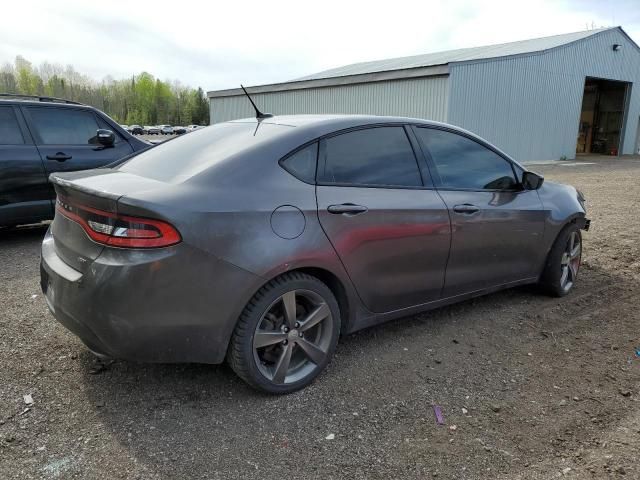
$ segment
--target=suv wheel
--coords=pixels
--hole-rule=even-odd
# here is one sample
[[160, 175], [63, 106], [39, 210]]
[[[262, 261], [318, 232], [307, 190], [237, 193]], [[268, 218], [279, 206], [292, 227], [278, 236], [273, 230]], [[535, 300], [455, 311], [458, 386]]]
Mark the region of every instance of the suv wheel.
[[227, 356], [229, 364], [240, 377], [253, 387], [268, 393], [289, 393], [300, 389], [310, 384], [328, 364], [336, 347], [340, 330], [340, 311], [336, 300], [330, 289], [317, 278], [301, 273], [289, 273], [273, 280], [260, 289], [245, 308], [233, 333]]

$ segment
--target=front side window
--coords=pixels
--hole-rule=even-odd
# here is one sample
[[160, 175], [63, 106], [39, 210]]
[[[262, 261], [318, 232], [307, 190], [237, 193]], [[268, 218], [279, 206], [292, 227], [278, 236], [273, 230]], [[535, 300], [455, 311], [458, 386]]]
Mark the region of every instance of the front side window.
[[282, 160], [281, 165], [290, 173], [297, 178], [307, 183], [314, 183], [315, 181], [318, 146], [318, 143], [316, 142], [301, 149]]
[[379, 127], [357, 130], [324, 139], [324, 168], [320, 175], [320, 181], [333, 184], [375, 186], [419, 187], [423, 185], [415, 156], [409, 140], [403, 127], [399, 126]]
[[13, 108], [5, 106], [6, 107], [0, 107], [0, 145], [20, 145], [24, 144], [24, 139]]
[[417, 136], [430, 153], [441, 180], [442, 187], [447, 188], [481, 190], [514, 190], [518, 186], [510, 162], [486, 147], [464, 136], [446, 131], [428, 128], [416, 128]]
[[66, 108], [58, 108], [34, 107], [28, 109], [33, 124], [40, 139], [41, 144], [46, 145], [84, 145], [97, 143], [96, 132], [99, 127], [93, 112]]

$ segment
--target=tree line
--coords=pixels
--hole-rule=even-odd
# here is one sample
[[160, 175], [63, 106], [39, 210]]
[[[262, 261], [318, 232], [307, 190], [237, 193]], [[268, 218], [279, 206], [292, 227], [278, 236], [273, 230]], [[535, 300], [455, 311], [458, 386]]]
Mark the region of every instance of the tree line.
[[58, 97], [91, 105], [103, 111], [122, 124], [159, 125], [157, 124], [186, 125], [190, 124], [209, 125], [209, 103], [203, 90], [184, 86], [177, 82], [161, 81], [149, 73], [143, 72], [128, 79], [116, 80], [108, 76], [100, 82], [78, 72], [71, 65], [65, 66], [44, 62], [39, 66], [35, 66], [21, 56], [17, 56], [14, 63], [6, 63], [0, 69], [0, 93], [10, 93]]

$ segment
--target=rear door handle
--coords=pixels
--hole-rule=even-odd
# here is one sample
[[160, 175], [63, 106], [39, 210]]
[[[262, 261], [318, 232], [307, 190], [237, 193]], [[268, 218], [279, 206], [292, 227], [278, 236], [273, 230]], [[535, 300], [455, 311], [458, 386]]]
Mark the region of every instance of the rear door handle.
[[61, 162], [65, 161], [72, 158], [72, 156], [71, 155], [67, 155], [62, 152], [58, 152], [54, 155], [47, 155], [46, 158], [50, 160], [55, 160]]
[[473, 214], [479, 211], [480, 210], [477, 206], [470, 204], [463, 204], [459, 205], [455, 205], [453, 208], [454, 212], [466, 214]]
[[327, 207], [327, 212], [334, 214], [341, 214], [354, 215], [364, 213], [368, 211], [368, 208], [364, 206], [347, 203], [343, 204], [331, 205]]

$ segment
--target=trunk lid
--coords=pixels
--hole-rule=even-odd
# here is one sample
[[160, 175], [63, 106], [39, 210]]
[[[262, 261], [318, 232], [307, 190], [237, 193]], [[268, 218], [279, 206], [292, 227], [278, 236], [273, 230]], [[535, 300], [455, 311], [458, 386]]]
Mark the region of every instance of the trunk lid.
[[108, 169], [99, 169], [76, 172], [51, 174], [50, 179], [56, 191], [56, 209], [51, 228], [56, 253], [66, 264], [83, 273], [88, 269], [91, 264], [104, 250], [105, 246], [91, 240], [80, 224], [64, 215], [59, 210], [63, 209], [73, 213], [74, 205], [79, 205], [117, 215], [118, 201], [122, 196], [132, 192], [139, 192], [160, 187], [164, 183], [142, 177]]

